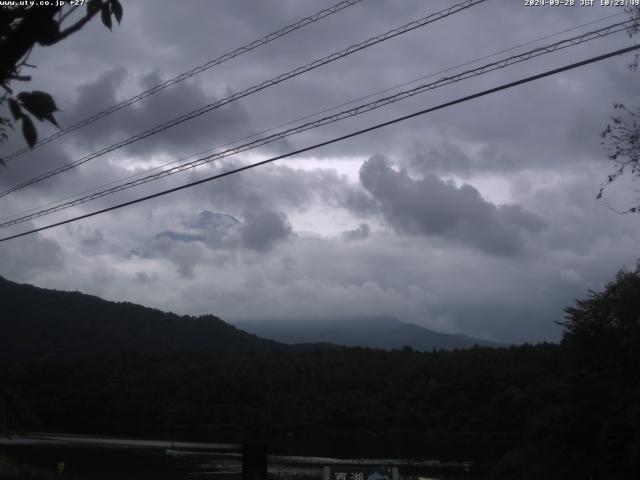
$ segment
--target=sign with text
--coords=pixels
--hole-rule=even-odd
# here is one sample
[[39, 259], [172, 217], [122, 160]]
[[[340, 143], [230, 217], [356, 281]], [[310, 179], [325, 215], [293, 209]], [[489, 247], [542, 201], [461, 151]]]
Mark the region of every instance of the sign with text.
[[398, 471], [397, 467], [385, 466], [353, 465], [338, 465], [334, 466], [324, 466], [324, 480], [398, 480]]

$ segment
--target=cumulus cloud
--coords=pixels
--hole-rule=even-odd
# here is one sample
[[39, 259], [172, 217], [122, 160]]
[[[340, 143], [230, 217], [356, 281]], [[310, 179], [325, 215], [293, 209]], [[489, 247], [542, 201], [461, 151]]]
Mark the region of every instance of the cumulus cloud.
[[244, 216], [244, 222], [240, 229], [240, 236], [243, 246], [250, 249], [263, 251], [271, 249], [278, 242], [287, 239], [292, 235], [292, 230], [287, 218], [283, 212], [265, 206], [254, 210], [245, 211]]
[[386, 222], [400, 233], [424, 235], [435, 235], [473, 246], [488, 253], [511, 256], [521, 251], [525, 235], [538, 233], [545, 225], [541, 219], [516, 205], [496, 205], [485, 200], [477, 189], [467, 183], [459, 187], [452, 181], [445, 181], [434, 175], [427, 175], [419, 179], [412, 178], [405, 172], [395, 170], [387, 159], [381, 156], [373, 156], [363, 164], [360, 170], [360, 180], [363, 186], [375, 199]]
[[417, 153], [411, 154], [404, 162], [409, 170], [420, 175], [447, 175], [452, 174], [466, 178], [476, 175], [489, 173], [506, 174], [517, 170], [518, 165], [510, 156], [496, 148], [486, 145], [476, 151], [470, 152], [465, 151], [461, 146], [446, 141], [430, 147], [425, 152], [423, 148]]
[[[182, 223], [183, 228], [179, 230], [165, 230], [158, 233], [141, 245], [130, 252], [131, 256], [150, 259], [163, 259], [173, 264], [182, 278], [191, 279], [195, 278], [195, 269], [197, 265], [207, 261], [215, 263], [224, 262], [228, 254], [245, 249], [264, 253], [273, 248], [280, 242], [292, 237], [292, 229], [285, 214], [269, 206], [261, 206], [250, 211], [246, 211], [242, 221], [231, 215], [207, 210], [202, 211], [194, 218], [187, 218]], [[142, 278], [143, 282], [148, 280], [147, 276]], [[213, 251], [216, 258], [210, 257]], [[140, 279], [137, 271], [136, 276]]]
[[[194, 81], [185, 81], [134, 104], [122, 111], [108, 116], [82, 129], [82, 135], [73, 137], [85, 150], [100, 149], [111, 143], [121, 141], [219, 100], [217, 96], [206, 92], [202, 85]], [[172, 153], [184, 156], [195, 152], [198, 147], [219, 144], [236, 138], [239, 128], [249, 123], [249, 115], [239, 102], [234, 102], [195, 119], [190, 120], [164, 131], [162, 135], [155, 135], [152, 142], [144, 140], [135, 143], [125, 149], [129, 154]], [[118, 102], [118, 92], [124, 88], [128, 75], [126, 70], [119, 65], [102, 74], [96, 81], [81, 85], [78, 96], [72, 106], [64, 111], [60, 121], [64, 124], [72, 124]], [[137, 83], [136, 88], [144, 90], [162, 83], [162, 79], [158, 72], [154, 71], [143, 76]], [[233, 92], [227, 91], [225, 97]]]
[[[562, 188], [533, 190], [526, 203], [545, 213], [546, 228], [540, 229], [539, 217], [526, 215], [528, 210], [519, 205], [497, 206], [483, 199], [477, 190], [470, 187], [471, 206], [491, 221], [513, 225], [530, 234], [528, 255], [500, 256], [459, 239], [454, 226], [444, 222], [437, 233], [427, 230], [419, 209], [414, 212], [418, 219], [404, 219], [391, 229], [372, 227], [378, 220], [393, 226], [380, 203], [394, 197], [382, 195], [369, 183], [348, 185], [351, 191], [362, 190], [379, 214], [362, 223], [359, 212], [339, 235], [302, 236], [287, 215], [296, 210], [260, 184], [241, 182], [234, 185], [250, 195], [237, 194], [235, 203], [227, 199], [228, 214], [213, 210], [213, 204], [203, 202], [207, 192], [179, 198], [170, 206], [159, 203], [138, 211], [124, 210], [116, 217], [54, 233], [63, 251], [74, 255], [73, 265], [64, 264], [30, 275], [44, 286], [81, 290], [116, 300], [125, 299], [180, 313], [214, 313], [226, 319], [261, 317], [299, 319], [389, 315], [442, 331], [460, 332], [507, 342], [558, 339], [559, 330], [553, 321], [561, 319], [562, 308], [614, 273], [637, 248], [632, 226], [621, 228], [617, 217], [606, 221], [604, 210], [596, 215], [581, 214], [580, 177], [572, 188], [566, 182]], [[440, 203], [457, 201], [460, 187], [438, 179], [426, 183], [392, 167], [385, 159], [377, 159], [385, 186], [396, 183], [414, 197], [416, 206], [426, 184], [436, 190], [426, 197]], [[309, 186], [307, 171], [289, 171], [286, 181]], [[309, 204], [335, 213], [335, 206], [316, 192]], [[590, 238], [584, 248], [571, 247], [581, 234]], [[278, 170], [262, 171], [261, 178], [279, 174]], [[132, 254], [123, 247], [133, 244], [138, 251]], [[593, 226], [602, 221], [607, 233]], [[442, 199], [432, 194], [443, 191]], [[205, 205], [212, 210], [197, 210]]]
[[60, 112], [60, 121], [64, 124], [70, 124], [84, 119], [94, 114], [99, 111], [106, 109], [117, 103], [119, 95], [119, 89], [127, 78], [128, 74], [127, 69], [122, 66], [115, 66], [99, 75], [98, 78], [87, 83], [81, 84], [77, 87], [77, 95], [71, 108], [66, 108]]

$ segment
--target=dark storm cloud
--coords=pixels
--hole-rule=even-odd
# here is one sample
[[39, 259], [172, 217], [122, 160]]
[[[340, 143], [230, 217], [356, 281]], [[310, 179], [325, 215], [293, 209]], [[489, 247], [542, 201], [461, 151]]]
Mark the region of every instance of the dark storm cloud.
[[[249, 132], [242, 112], [230, 112], [228, 123], [222, 110], [242, 104], [255, 130], [264, 128], [444, 68], [610, 13], [610, 9], [569, 8], [563, 9], [528, 9], [515, 2], [492, 1], [345, 59], [221, 109], [178, 130], [158, 136], [157, 142], [143, 142], [136, 152], [172, 146], [211, 138], [210, 147], [221, 138], [229, 140], [225, 127], [241, 136]], [[470, 102], [450, 115], [443, 112], [422, 121], [404, 123], [401, 136], [398, 132], [366, 137], [323, 150], [319, 154], [362, 154], [362, 147], [390, 155], [402, 147], [420, 155], [441, 148], [441, 139], [425, 140], [445, 132], [451, 142], [458, 144], [483, 142], [508, 162], [521, 168], [558, 161], [557, 155], [523, 155], [522, 147], [566, 146], [586, 148], [584, 136], [592, 137], [589, 147], [597, 146], [598, 118], [606, 118], [613, 99], [602, 98], [598, 91], [622, 91], [613, 85], [630, 83], [627, 79], [613, 78], [605, 64], [590, 67], [590, 75], [576, 74], [563, 86], [553, 82], [503, 93], [482, 103]], [[328, 5], [311, 2], [285, 2], [276, 9], [260, 2], [190, 2], [179, 8], [166, 4], [135, 3], [128, 7], [127, 16], [136, 28], [130, 30], [127, 23], [111, 35], [96, 21], [85, 34], [100, 46], [101, 70], [108, 75], [112, 64], [134, 84], [145, 77], [165, 79]], [[129, 135], [142, 130], [150, 118], [166, 119], [168, 113], [182, 114], [193, 103], [222, 95], [230, 88], [237, 91], [384, 30], [451, 5], [448, 1], [389, 3], [369, 0], [196, 77], [190, 89], [178, 85], [168, 90], [184, 88], [184, 93], [159, 102], [163, 93], [141, 103], [166, 104], [157, 110], [121, 117]], [[95, 45], [79, 36], [69, 37], [68, 48], [95, 59]], [[408, 111], [452, 96], [435, 91], [404, 104]], [[304, 136], [310, 142], [351, 128], [347, 121]], [[112, 93], [113, 86], [107, 85], [93, 97], [85, 97], [87, 106]], [[95, 82], [93, 70], [77, 77], [76, 84]], [[366, 124], [390, 118], [391, 110], [372, 115]], [[530, 132], [539, 131], [544, 140], [525, 143]], [[477, 82], [468, 81], [460, 92], [475, 90]], [[491, 79], [490, 85], [511, 75], [500, 73]], [[198, 84], [207, 85], [207, 93], [197, 92]], [[574, 154], [561, 161], [580, 161]], [[112, 127], [105, 124], [102, 134], [108, 134]], [[44, 57], [43, 68], [49, 63], [62, 68]], [[576, 118], [575, 109], [586, 111]], [[70, 71], [76, 60], [68, 59]], [[533, 114], [527, 107], [536, 104]], [[184, 98], [183, 106], [175, 97]], [[118, 97], [126, 95], [122, 87]], [[565, 56], [575, 59], [576, 53]]]
[[458, 146], [450, 143], [447, 143], [439, 147], [431, 148], [429, 152], [413, 155], [408, 161], [408, 167], [415, 171], [425, 174], [433, 173], [440, 174], [444, 173], [447, 174], [454, 173], [465, 176], [469, 175], [472, 169], [472, 161], [469, 156]]
[[[334, 207], [347, 206], [364, 214], [372, 214], [376, 209], [367, 193], [350, 181], [346, 175], [340, 174], [335, 170], [318, 168], [310, 170], [298, 169], [285, 165], [272, 164], [264, 167], [223, 178], [199, 189], [194, 193], [196, 199], [204, 199], [218, 210], [225, 210], [241, 216], [247, 211], [258, 210], [264, 205], [273, 203], [283, 210], [305, 211], [319, 203]], [[238, 168], [250, 162], [247, 158], [214, 163], [212, 172], [220, 173]], [[195, 180], [198, 176], [194, 174], [191, 178]]]
[[[491, 1], [419, 30], [305, 75], [299, 79], [247, 99], [252, 121], [257, 128], [265, 127], [383, 88], [549, 33], [610, 13], [611, 9], [568, 8], [526, 9], [518, 2]], [[73, 85], [83, 84], [97, 72], [108, 70], [110, 65], [120, 65], [135, 79], [159, 69], [162, 80], [181, 72], [331, 4], [306, 1], [279, 3], [277, 8], [263, 2], [201, 2], [193, 0], [177, 7], [169, 3], [137, 2], [127, 6], [127, 21], [111, 34], [98, 22], [92, 22], [81, 34], [70, 37], [64, 47], [93, 61]], [[368, 0], [342, 12], [196, 77], [197, 81], [213, 87], [217, 97], [228, 87], [238, 90], [382, 31], [451, 5], [448, 1], [392, 3]], [[76, 58], [70, 58], [62, 65], [56, 64], [62, 60], [44, 58], [38, 65], [54, 67], [59, 77], [78, 68]], [[553, 110], [554, 102], [544, 100], [554, 89], [531, 90], [529, 96], [541, 101], [539, 110], [545, 113]], [[597, 99], [593, 93], [612, 81], [605, 78], [589, 84], [579, 97]], [[487, 122], [497, 125], [502, 112], [508, 113], [509, 108], [496, 107], [493, 99], [495, 118]], [[470, 103], [464, 107], [471, 119], [484, 109]], [[415, 123], [406, 127], [417, 137], [425, 124]], [[394, 147], [398, 144], [374, 137], [368, 141]], [[345, 152], [363, 144], [358, 142], [342, 147]], [[430, 99], [420, 96], [415, 103], [429, 103]], [[517, 103], [513, 103], [516, 114], [523, 118]], [[504, 123], [509, 131], [514, 122]], [[373, 144], [372, 151], [383, 151]], [[563, 130], [567, 123], [557, 123]], [[579, 106], [572, 98], [571, 105]]]
[[421, 179], [414, 179], [404, 172], [396, 171], [390, 164], [388, 160], [381, 156], [373, 156], [363, 164], [360, 170], [360, 179], [363, 186], [377, 201], [384, 219], [399, 232], [403, 233], [441, 236], [474, 246], [486, 252], [501, 255], [514, 255], [521, 250], [524, 235], [540, 231], [545, 225], [541, 219], [515, 205], [497, 206], [483, 199], [480, 193], [473, 186], [466, 184], [459, 187], [452, 182], [447, 182], [434, 175], [428, 175]]
[[243, 246], [250, 249], [263, 251], [271, 249], [278, 242], [287, 239], [292, 235], [292, 230], [287, 218], [283, 212], [264, 206], [258, 209], [248, 210], [244, 212], [244, 222], [240, 229], [240, 236]]
[[[2, 199], [6, 215], [30, 213], [31, 209], [47, 208], [51, 202], [66, 198], [131, 174], [131, 172], [111, 164], [103, 157], [80, 167], [72, 169], [60, 175], [56, 175], [10, 194]], [[0, 188], [5, 189], [13, 187], [62, 165], [67, 164], [77, 158], [64, 148], [63, 144], [53, 143], [36, 149], [27, 155], [19, 157], [8, 164], [7, 168], [0, 172]], [[103, 206], [114, 203], [111, 197], [104, 200], [87, 204], [87, 208], [94, 208], [98, 205]], [[69, 216], [70, 212], [78, 212], [77, 208], [59, 214]], [[41, 218], [40, 222], [46, 219], [59, 218], [50, 216]]]
[[119, 95], [119, 88], [127, 78], [127, 70], [121, 66], [116, 66], [104, 72], [94, 81], [82, 84], [77, 87], [77, 95], [73, 105], [69, 108], [62, 110], [60, 116], [60, 123], [70, 125], [78, 121], [83, 120], [99, 111], [106, 109], [117, 103]]
[[452, 174], [464, 177], [485, 173], [509, 174], [518, 168], [516, 163], [507, 156], [496, 151], [494, 147], [485, 146], [478, 152], [474, 154], [468, 154], [459, 146], [446, 141], [441, 145], [430, 147], [428, 152], [421, 152], [410, 156], [405, 163], [409, 170], [421, 175], [438, 174]]
[[[73, 160], [60, 143], [53, 143], [36, 149], [7, 162], [7, 166], [0, 169], [0, 188], [4, 190], [65, 163]], [[15, 201], [19, 203], [23, 196], [28, 196], [30, 192], [40, 189], [46, 194], [53, 195], [58, 191], [55, 186], [55, 182], [48, 181], [40, 183], [26, 190], [22, 190], [4, 197], [4, 201]], [[2, 145], [1, 152], [8, 153], [25, 147], [26, 143], [20, 133], [20, 125], [18, 124], [13, 135], [9, 136], [9, 141]], [[35, 122], [40, 138], [54, 131], [45, 123]], [[58, 179], [64, 183], [68, 179]], [[65, 187], [64, 192], [68, 191]]]
[[[100, 149], [106, 145], [126, 139], [197, 109], [205, 105], [215, 103], [219, 98], [206, 93], [200, 84], [193, 81], [186, 81], [161, 91], [153, 96], [153, 101], [145, 99], [129, 107], [124, 111], [117, 112], [82, 129], [82, 134], [76, 137], [86, 149]], [[192, 154], [200, 145], [213, 146], [233, 139], [249, 124], [249, 116], [239, 102], [234, 102], [197, 118], [171, 128], [160, 135], [154, 135], [152, 140], [146, 139], [128, 146], [126, 151], [135, 154], [155, 152], [174, 153], [181, 155]], [[117, 103], [117, 93], [122, 87], [127, 75], [124, 67], [116, 67], [101, 75], [95, 82], [83, 85], [73, 106], [65, 111], [61, 120], [62, 124], [71, 124], [87, 117], [103, 108]], [[138, 83], [139, 90], [145, 90], [163, 82], [160, 75], [155, 71], [144, 76]]]

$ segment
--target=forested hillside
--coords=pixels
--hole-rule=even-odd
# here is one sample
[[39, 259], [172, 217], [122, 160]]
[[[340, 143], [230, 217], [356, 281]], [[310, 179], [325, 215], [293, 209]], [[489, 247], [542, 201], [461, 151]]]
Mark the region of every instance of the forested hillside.
[[[405, 348], [391, 351], [318, 345], [295, 349], [249, 337], [227, 326], [231, 338], [254, 339], [256, 348], [224, 348], [163, 353], [118, 351], [87, 353], [76, 357], [41, 358], [26, 354], [4, 357], [2, 381], [35, 417], [30, 423], [23, 414], [24, 428], [55, 431], [152, 436], [239, 442], [266, 441], [273, 450], [320, 455], [375, 455], [470, 460], [499, 479], [568, 478], [621, 479], [638, 478], [640, 466], [640, 270], [620, 273], [602, 292], [593, 293], [566, 310], [563, 343], [426, 352]], [[62, 312], [74, 303], [64, 303], [50, 318], [64, 319]], [[7, 299], [7, 304], [28, 306], [28, 299]], [[58, 308], [54, 304], [43, 302], [32, 312]], [[112, 306], [114, 315], [131, 305]], [[121, 318], [114, 321], [119, 329], [127, 329]], [[97, 317], [109, 325], [107, 314]], [[156, 311], [135, 307], [145, 314]], [[89, 312], [81, 303], [78, 311]]]
[[0, 358], [6, 359], [65, 358], [76, 358], [90, 354], [128, 352], [149, 353], [216, 352], [271, 350], [279, 345], [275, 342], [262, 339], [237, 329], [212, 315], [196, 317], [177, 315], [125, 302], [110, 302], [97, 297], [76, 292], [55, 291], [12, 282], [0, 277], [0, 296], [2, 312], [0, 316]]

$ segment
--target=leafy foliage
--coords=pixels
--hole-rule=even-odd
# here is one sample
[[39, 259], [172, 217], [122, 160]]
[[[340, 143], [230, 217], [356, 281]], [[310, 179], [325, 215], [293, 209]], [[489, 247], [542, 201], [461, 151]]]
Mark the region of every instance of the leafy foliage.
[[[640, 6], [630, 6], [625, 8], [626, 13], [628, 14], [630, 19], [634, 21], [633, 25], [627, 31], [629, 38], [636, 34], [640, 33]], [[633, 70], [637, 70], [640, 59], [640, 54], [636, 53], [633, 61], [628, 64], [629, 68]]]
[[566, 327], [563, 342], [571, 351], [574, 356], [583, 366], [585, 361], [590, 369], [597, 369], [609, 375], [626, 376], [640, 369], [640, 358], [637, 354], [640, 350], [640, 265], [632, 272], [622, 271], [617, 274], [615, 281], [608, 283], [603, 292], [591, 292], [587, 299], [577, 301], [575, 307], [566, 308], [566, 321], [561, 324]]
[[[565, 330], [561, 346], [562, 355], [561, 371], [562, 387], [555, 401], [548, 406], [544, 415], [539, 416], [528, 436], [528, 442], [511, 453], [511, 459], [505, 459], [497, 469], [499, 478], [589, 478], [624, 479], [640, 477], [640, 348], [640, 267], [632, 272], [622, 271], [600, 292], [591, 292], [586, 299], [577, 301], [575, 306], [565, 309], [566, 319], [562, 324]], [[533, 461], [537, 467], [526, 474], [518, 471], [518, 465], [531, 465]]]
[[[629, 109], [623, 104], [615, 104], [614, 108], [622, 113], [612, 117], [612, 123], [608, 125], [601, 135], [603, 139], [603, 143], [607, 148], [609, 152], [609, 159], [614, 162], [615, 168], [613, 172], [609, 174], [606, 181], [600, 188], [597, 198], [601, 198], [605, 188], [625, 173], [630, 173], [635, 179], [640, 178], [640, 124], [637, 122], [640, 117], [640, 109], [633, 111]], [[640, 210], [640, 200], [638, 204], [628, 208], [627, 212], [634, 213]]]
[[5, 480], [54, 480], [54, 475], [46, 470], [33, 468], [27, 465], [19, 464], [6, 456], [0, 455], [0, 479]]
[[119, 0], [92, 0], [87, 2], [86, 13], [69, 26], [64, 23], [80, 7], [69, 5], [58, 6], [28, 5], [0, 5], [0, 51], [4, 52], [0, 60], [0, 87], [6, 92], [0, 99], [0, 104], [7, 102], [12, 118], [0, 115], [0, 144], [8, 140], [8, 132], [13, 129], [14, 122], [22, 122], [21, 131], [29, 147], [33, 148], [39, 138], [31, 115], [39, 121], [46, 120], [58, 127], [53, 114], [57, 109], [54, 100], [49, 94], [40, 91], [22, 92], [16, 95], [11, 85], [15, 81], [31, 81], [31, 76], [20, 74], [23, 68], [34, 67], [26, 62], [31, 51], [36, 45], [47, 46], [53, 45], [79, 30], [100, 11], [103, 24], [108, 28], [112, 27], [111, 17], [115, 18], [118, 23], [122, 20], [123, 10]]
[[10, 436], [17, 433], [23, 433], [28, 425], [33, 425], [36, 420], [33, 414], [19, 395], [5, 385], [0, 385], [0, 435]]
[[[611, 121], [601, 134], [602, 142], [608, 152], [608, 157], [614, 164], [614, 168], [602, 184], [597, 195], [598, 200], [602, 198], [606, 188], [627, 172], [634, 180], [640, 178], [640, 126], [638, 122], [640, 115], [640, 109], [633, 110], [620, 103], [615, 103], [614, 108], [618, 114], [611, 117]], [[640, 32], [640, 6], [625, 8], [633, 24], [627, 31], [630, 38]], [[637, 199], [636, 204], [618, 213], [633, 213], [640, 212], [640, 199]], [[640, 57], [637, 53], [628, 66], [631, 70], [637, 70]]]
[[21, 92], [17, 97], [22, 107], [23, 107], [40, 121], [47, 120], [53, 124], [58, 126], [52, 114], [58, 110], [52, 97], [47, 93], [39, 91], [33, 91], [31, 92]]

